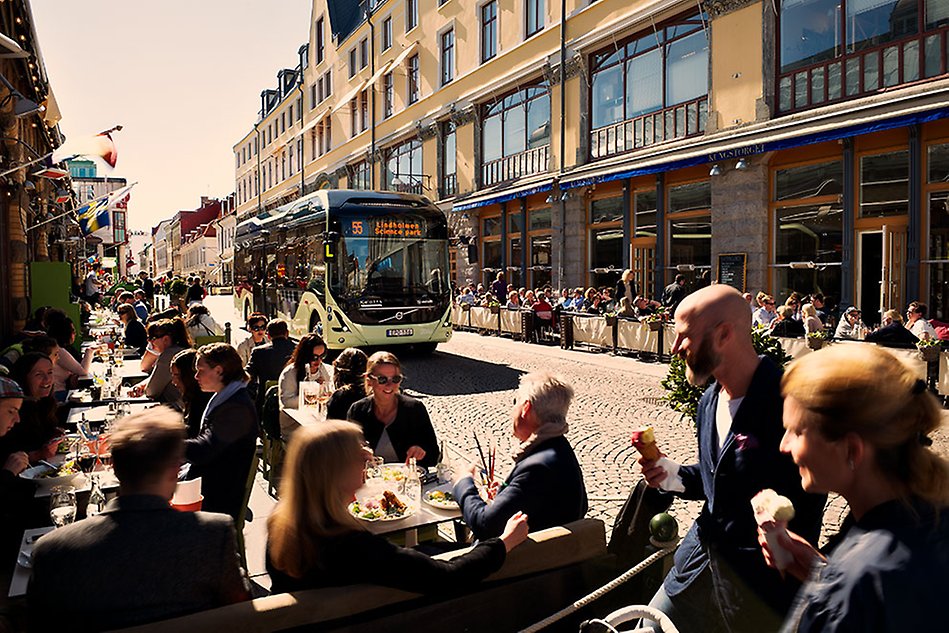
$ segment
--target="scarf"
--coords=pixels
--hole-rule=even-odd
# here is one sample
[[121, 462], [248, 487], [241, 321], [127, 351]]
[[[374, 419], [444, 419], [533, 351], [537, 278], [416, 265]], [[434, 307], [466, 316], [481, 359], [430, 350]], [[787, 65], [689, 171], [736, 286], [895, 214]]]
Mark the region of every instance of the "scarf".
[[568, 423], [565, 420], [557, 422], [550, 422], [542, 424], [539, 429], [524, 442], [520, 444], [513, 454], [513, 458], [515, 462], [519, 462], [526, 457], [539, 445], [548, 440], [565, 435], [569, 428]]
[[242, 380], [237, 380], [226, 385], [221, 391], [214, 394], [209, 401], [202, 416], [200, 428], [204, 429], [207, 423], [207, 419], [212, 411], [217, 407], [222, 404], [234, 395], [241, 389], [247, 386]]

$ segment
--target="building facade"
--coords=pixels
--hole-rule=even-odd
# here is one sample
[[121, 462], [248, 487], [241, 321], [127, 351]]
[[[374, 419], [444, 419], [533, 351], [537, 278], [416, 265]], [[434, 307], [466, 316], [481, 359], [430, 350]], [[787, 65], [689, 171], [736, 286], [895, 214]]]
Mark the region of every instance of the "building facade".
[[182, 277], [196, 276], [206, 279], [219, 261], [219, 253], [215, 226], [213, 222], [195, 228], [187, 235], [182, 237], [181, 255], [182, 261]]
[[[93, 238], [98, 240], [99, 256], [115, 257], [120, 275], [127, 275], [127, 251], [129, 240], [127, 225], [128, 205], [131, 193], [122, 200], [118, 201], [108, 208], [109, 223], [91, 234]], [[71, 176], [72, 186], [78, 206], [122, 188], [128, 185], [126, 178], [114, 178], [98, 176], [96, 163], [89, 160], [72, 160], [67, 163]]]
[[225, 288], [232, 287], [234, 282], [233, 275], [234, 241], [237, 222], [236, 211], [236, 194], [230, 194], [223, 202], [221, 217], [213, 222], [217, 237], [218, 259], [208, 276], [211, 282]]
[[880, 1], [876, 3], [722, 0], [700, 3], [671, 0], [566, 0], [566, 12], [549, 0], [391, 0], [374, 3], [367, 13], [358, 3], [315, 1], [308, 35], [296, 68], [279, 72], [277, 89], [264, 90], [257, 122], [234, 147], [239, 220], [321, 186], [415, 191], [437, 201], [449, 217], [455, 237], [452, 258], [455, 282], [488, 282], [500, 271], [516, 286], [611, 286], [630, 267], [643, 293], [656, 295], [678, 273], [697, 283], [706, 278], [776, 295], [823, 292], [834, 304], [860, 306], [867, 322], [879, 322], [880, 312], [918, 299], [931, 305], [930, 316], [949, 321], [949, 41], [949, 5], [943, 0]]

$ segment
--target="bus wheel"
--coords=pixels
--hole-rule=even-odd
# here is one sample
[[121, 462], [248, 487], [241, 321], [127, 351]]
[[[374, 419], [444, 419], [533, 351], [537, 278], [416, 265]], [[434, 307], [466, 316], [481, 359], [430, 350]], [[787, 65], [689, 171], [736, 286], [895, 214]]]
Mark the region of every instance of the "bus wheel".
[[427, 355], [435, 352], [438, 344], [433, 342], [427, 343], [419, 343], [414, 345], [415, 350], [419, 353]]

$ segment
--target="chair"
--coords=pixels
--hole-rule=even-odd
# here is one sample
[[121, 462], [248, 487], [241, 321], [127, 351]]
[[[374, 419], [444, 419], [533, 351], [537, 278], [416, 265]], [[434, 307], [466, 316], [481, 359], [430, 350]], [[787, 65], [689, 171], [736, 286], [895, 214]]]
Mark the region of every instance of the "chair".
[[276, 488], [275, 481], [275, 468], [279, 467], [283, 454], [283, 443], [281, 438], [279, 397], [276, 381], [267, 381], [266, 386], [265, 396], [260, 418], [261, 422], [261, 433], [263, 448], [264, 475], [268, 481], [268, 494], [273, 495]]
[[216, 335], [212, 336], [200, 336], [194, 337], [194, 348], [200, 348], [201, 346], [213, 343], [221, 343], [226, 342], [226, 337], [223, 335]]
[[245, 488], [244, 498], [240, 512], [235, 523], [238, 550], [243, 568], [247, 569], [245, 545], [243, 531], [248, 508], [249, 501], [255, 480], [259, 458], [255, 453], [252, 459], [251, 466]]

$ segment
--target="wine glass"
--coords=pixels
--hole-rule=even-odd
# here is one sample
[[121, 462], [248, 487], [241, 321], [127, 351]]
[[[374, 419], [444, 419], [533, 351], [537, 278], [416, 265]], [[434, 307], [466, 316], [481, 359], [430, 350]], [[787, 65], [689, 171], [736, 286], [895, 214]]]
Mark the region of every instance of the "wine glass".
[[74, 488], [70, 486], [58, 486], [51, 489], [50, 498], [50, 517], [55, 527], [58, 528], [71, 523], [75, 520], [77, 509], [76, 497]]
[[326, 404], [330, 398], [333, 391], [331, 386], [328, 383], [324, 382], [319, 384], [319, 389], [317, 395], [317, 402], [320, 408], [325, 408]]

